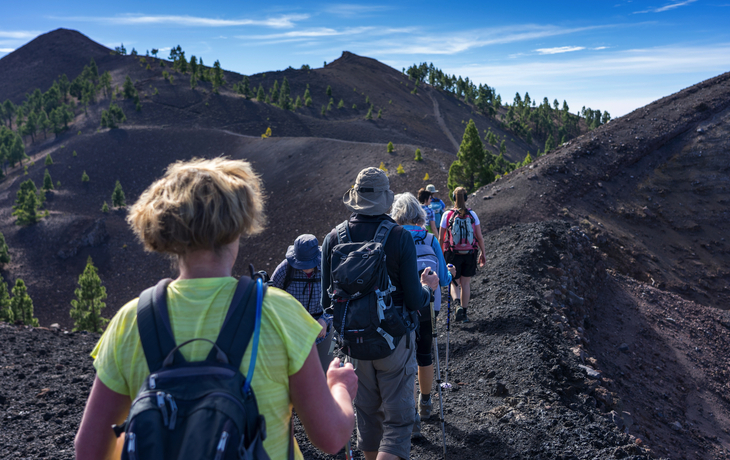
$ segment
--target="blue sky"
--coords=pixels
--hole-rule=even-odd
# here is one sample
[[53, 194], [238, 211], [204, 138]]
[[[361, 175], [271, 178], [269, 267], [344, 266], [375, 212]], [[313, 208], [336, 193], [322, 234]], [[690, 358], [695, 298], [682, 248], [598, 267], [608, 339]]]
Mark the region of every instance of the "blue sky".
[[343, 50], [371, 57], [399, 69], [413, 63], [430, 62], [450, 74], [457, 74], [496, 88], [505, 102], [513, 99], [515, 92], [529, 91], [531, 98], [567, 101], [573, 113], [584, 106], [608, 111], [615, 117], [730, 69], [730, 0], [568, 1], [455, 2], [429, 1], [340, 3], [220, 1], [213, 2], [187, 1], [65, 2], [30, 0], [22, 2], [3, 2], [0, 17], [0, 58], [40, 34], [61, 27], [75, 29], [111, 48], [123, 42], [129, 51], [134, 47], [142, 54], [148, 49], [159, 48], [166, 57], [170, 46], [180, 45], [190, 55], [202, 56], [209, 66], [218, 58], [225, 69], [249, 74], [308, 64], [316, 68], [339, 57]]

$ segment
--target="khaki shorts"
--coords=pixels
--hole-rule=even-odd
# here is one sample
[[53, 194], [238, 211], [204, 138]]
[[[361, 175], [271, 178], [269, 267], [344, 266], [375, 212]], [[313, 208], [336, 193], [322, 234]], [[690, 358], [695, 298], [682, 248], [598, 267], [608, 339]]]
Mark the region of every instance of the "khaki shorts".
[[404, 336], [391, 355], [383, 359], [370, 361], [362, 360], [357, 361], [358, 390], [354, 403], [356, 408], [358, 439], [358, 449], [367, 452], [386, 452], [404, 459], [409, 459], [413, 424], [415, 420], [415, 405], [413, 396], [414, 380], [417, 370], [415, 355], [416, 347], [415, 332], [411, 332], [409, 348], [405, 348], [408, 341]]

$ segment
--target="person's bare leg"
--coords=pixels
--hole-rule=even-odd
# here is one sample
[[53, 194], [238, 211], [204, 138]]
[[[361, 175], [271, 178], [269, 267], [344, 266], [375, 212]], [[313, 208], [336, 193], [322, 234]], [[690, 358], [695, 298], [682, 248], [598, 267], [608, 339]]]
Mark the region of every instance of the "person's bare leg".
[[[424, 367], [418, 366], [418, 381], [421, 394], [430, 394], [433, 382], [434, 371], [433, 370], [433, 364]], [[418, 404], [418, 400], [414, 398], [417, 404]]]
[[453, 281], [455, 282], [450, 283], [450, 287], [452, 299], [455, 300], [459, 300], [461, 297], [461, 288], [458, 283], [459, 279], [455, 280]]
[[461, 304], [463, 308], [467, 308], [469, 303], [470, 297], [470, 282], [471, 278], [462, 276], [459, 280], [460, 280], [461, 290]]

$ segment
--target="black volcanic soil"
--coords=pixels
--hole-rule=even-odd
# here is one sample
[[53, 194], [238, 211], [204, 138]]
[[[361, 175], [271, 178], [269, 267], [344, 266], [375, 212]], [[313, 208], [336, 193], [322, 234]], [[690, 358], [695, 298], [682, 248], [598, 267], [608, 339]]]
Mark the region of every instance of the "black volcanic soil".
[[[471, 459], [494, 458], [546, 459], [667, 458], [729, 458], [730, 436], [727, 430], [730, 413], [726, 372], [714, 364], [727, 361], [729, 314], [691, 303], [607, 271], [601, 257], [583, 231], [564, 222], [512, 225], [486, 235], [487, 263], [473, 280], [474, 301], [470, 309], [470, 324], [451, 324], [448, 380], [454, 389], [443, 393], [448, 458]], [[18, 458], [72, 458], [71, 444], [94, 373], [88, 355], [98, 335], [0, 326], [0, 339], [6, 344], [0, 356], [0, 369], [8, 384], [0, 392], [0, 456]], [[434, 419], [422, 423], [425, 439], [413, 442], [412, 458], [440, 458], [442, 448], [440, 424]], [[296, 434], [306, 458], [329, 458], [310, 446], [300, 425]], [[439, 320], [439, 355], [444, 363], [446, 340], [444, 318]]]

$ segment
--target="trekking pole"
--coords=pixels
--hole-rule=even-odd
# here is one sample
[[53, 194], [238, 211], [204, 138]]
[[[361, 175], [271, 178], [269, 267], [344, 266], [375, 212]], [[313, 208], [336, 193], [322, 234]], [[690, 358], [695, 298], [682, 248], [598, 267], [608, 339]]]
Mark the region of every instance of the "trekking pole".
[[444, 383], [442, 384], [445, 389], [451, 388], [451, 386], [448, 382], [448, 372], [449, 356], [450, 334], [450, 326], [451, 306], [451, 302], [450, 285], [447, 288], [447, 319], [446, 324], [447, 334], [446, 351], [445, 366]]
[[436, 379], [439, 396], [440, 422], [441, 422], [443, 446], [443, 454], [445, 460], [446, 458], [445, 426], [443, 404], [443, 398], [441, 384], [442, 384], [440, 370], [438, 350], [437, 331], [433, 303], [431, 303], [431, 312], [432, 330], [433, 344], [435, 353], [436, 369]]
[[[345, 456], [346, 460], [353, 460], [353, 453], [350, 439], [348, 439], [346, 443], [345, 450]], [[346, 358], [346, 362], [352, 363], [354, 368], [358, 367], [357, 366], [357, 360], [352, 359], [351, 357], [347, 356]], [[345, 363], [345, 362], [341, 362], [341, 366], [339, 367], [344, 367]]]

